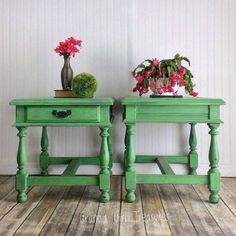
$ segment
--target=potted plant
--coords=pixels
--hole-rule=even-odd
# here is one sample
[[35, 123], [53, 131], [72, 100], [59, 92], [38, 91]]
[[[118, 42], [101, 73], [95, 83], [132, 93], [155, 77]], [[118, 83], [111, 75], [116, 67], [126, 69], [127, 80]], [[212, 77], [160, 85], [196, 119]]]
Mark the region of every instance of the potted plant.
[[160, 61], [156, 58], [152, 59], [153, 60], [148, 59], [144, 61], [136, 67], [132, 73], [134, 77], [137, 82], [135, 87], [133, 88], [133, 92], [139, 92], [139, 96], [141, 96], [150, 90], [154, 93], [149, 97], [154, 97], [162, 95], [173, 96], [177, 95], [179, 87], [185, 86], [185, 92], [190, 95], [195, 97], [199, 94], [193, 90], [194, 86], [192, 81], [193, 75], [189, 69], [182, 65], [183, 61], [187, 62], [190, 67], [190, 62], [188, 58], [176, 54], [173, 59], [164, 59]]

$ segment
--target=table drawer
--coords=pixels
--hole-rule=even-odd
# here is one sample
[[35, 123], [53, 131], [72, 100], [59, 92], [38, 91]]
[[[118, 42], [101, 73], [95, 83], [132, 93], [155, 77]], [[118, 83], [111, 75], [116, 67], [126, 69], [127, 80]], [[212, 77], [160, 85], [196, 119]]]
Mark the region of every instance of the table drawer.
[[209, 119], [209, 110], [208, 106], [198, 105], [200, 106], [173, 106], [171, 105], [167, 106], [161, 105], [163, 106], [149, 106], [145, 105], [147, 106], [137, 106], [136, 111], [136, 119], [142, 121], [151, 121], [156, 122], [154, 121], [167, 122], [188, 122], [189, 120], [193, 120], [205, 121]]
[[45, 122], [53, 122], [58, 123], [63, 122], [93, 122], [95, 123], [100, 122], [100, 106], [30, 106], [26, 108], [26, 122], [36, 123]]

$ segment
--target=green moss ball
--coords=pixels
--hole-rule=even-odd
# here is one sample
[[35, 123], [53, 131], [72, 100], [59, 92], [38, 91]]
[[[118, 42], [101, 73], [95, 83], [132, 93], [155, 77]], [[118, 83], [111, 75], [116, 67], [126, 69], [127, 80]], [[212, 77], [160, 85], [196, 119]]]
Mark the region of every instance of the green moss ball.
[[84, 72], [75, 76], [72, 81], [72, 89], [73, 93], [82, 98], [89, 98], [93, 97], [97, 89], [97, 81], [95, 77], [91, 74], [86, 72]]

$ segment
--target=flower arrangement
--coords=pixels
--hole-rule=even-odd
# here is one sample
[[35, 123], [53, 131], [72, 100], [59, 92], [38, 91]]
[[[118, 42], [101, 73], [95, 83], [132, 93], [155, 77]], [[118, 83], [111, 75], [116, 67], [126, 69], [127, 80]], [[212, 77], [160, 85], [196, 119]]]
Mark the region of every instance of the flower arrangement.
[[152, 59], [153, 60], [148, 59], [144, 61], [136, 67], [132, 73], [134, 77], [137, 82], [136, 86], [133, 88], [133, 92], [139, 92], [139, 96], [141, 96], [149, 91], [150, 88], [154, 95], [176, 95], [178, 91], [178, 88], [184, 86], [185, 88], [185, 92], [190, 95], [195, 97], [199, 94], [193, 90], [194, 86], [192, 80], [193, 76], [190, 70], [182, 65], [182, 61], [186, 61], [190, 67], [190, 62], [188, 58], [176, 54], [173, 59], [164, 59], [160, 61], [156, 58]]
[[64, 56], [64, 65], [61, 71], [61, 81], [63, 90], [71, 90], [71, 83], [73, 76], [73, 71], [70, 64], [70, 58], [71, 56], [74, 57], [76, 53], [79, 53], [79, 49], [81, 48], [82, 42], [81, 40], [78, 40], [73, 37], [70, 37], [63, 42], [59, 42], [59, 45], [54, 49], [56, 53], [57, 53], [61, 56]]
[[58, 52], [60, 56], [64, 56], [66, 57], [73, 56], [74, 58], [75, 54], [75, 53], [79, 53], [79, 49], [81, 46], [83, 41], [75, 39], [74, 37], [70, 37], [63, 42], [59, 42], [59, 46], [58, 46], [54, 49], [57, 54]]

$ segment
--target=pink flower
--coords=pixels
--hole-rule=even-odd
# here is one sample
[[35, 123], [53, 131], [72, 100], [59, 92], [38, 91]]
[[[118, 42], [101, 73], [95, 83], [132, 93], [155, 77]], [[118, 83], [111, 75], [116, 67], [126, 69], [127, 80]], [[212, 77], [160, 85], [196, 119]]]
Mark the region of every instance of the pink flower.
[[196, 97], [197, 95], [198, 97], [198, 92], [196, 92], [192, 91], [191, 93], [190, 91], [190, 96]]
[[148, 78], [152, 76], [153, 75], [153, 71], [152, 70], [148, 70], [145, 74], [145, 77]]
[[180, 87], [184, 86], [184, 81], [181, 77], [178, 82], [178, 83]]
[[165, 87], [164, 90], [166, 92], [174, 92], [174, 90], [172, 86], [170, 85], [169, 85]]
[[150, 90], [142, 88], [140, 84], [138, 82], [134, 88], [133, 87], [133, 92], [137, 92], [138, 91], [139, 92], [139, 96], [141, 96], [149, 91]]
[[80, 47], [81, 47], [82, 41], [81, 40], [77, 40], [73, 37], [71, 37], [66, 40], [70, 42], [71, 42], [71, 43]]
[[57, 54], [58, 52], [60, 56], [75, 56], [75, 53], [79, 53], [79, 47], [81, 47], [82, 42], [81, 40], [77, 40], [72, 37], [69, 38], [64, 41], [66, 42], [60, 42], [58, 47], [57, 47], [54, 49]]
[[175, 73], [173, 73], [170, 77], [169, 79], [173, 82], [178, 82], [179, 80], [179, 76]]
[[138, 86], [136, 85], [133, 89], [132, 91], [135, 92], [139, 91], [138, 90]]
[[156, 83], [155, 82], [151, 83], [150, 88], [150, 89], [155, 90], [156, 88]]
[[142, 94], [148, 93], [149, 90], [147, 89], [143, 89], [142, 92]]
[[159, 65], [159, 60], [155, 58], [153, 59], [152, 60], [152, 65], [155, 67]]
[[176, 86], [176, 81], [171, 81], [171, 86], [174, 87]]
[[162, 71], [160, 70], [157, 71], [159, 77], [162, 77], [163, 75]]
[[139, 82], [140, 84], [142, 82], [144, 78], [142, 77], [144, 76], [137, 75], [135, 78], [135, 80]]
[[184, 80], [181, 78], [183, 77], [181, 77], [175, 73], [171, 75], [169, 79], [170, 79], [171, 83], [171, 85], [173, 88], [176, 84], [177, 82], [178, 84], [181, 88], [184, 84]]
[[149, 91], [148, 89], [143, 89], [139, 91], [139, 96], [141, 96]]
[[179, 67], [178, 74], [181, 76], [185, 75], [186, 71], [186, 69], [182, 67], [180, 69]]
[[164, 93], [165, 92], [163, 87], [162, 87], [158, 89], [158, 92], [160, 95]]
[[142, 90], [140, 82], [139, 84], [138, 82], [134, 88], [133, 87], [133, 92], [141, 91]]

